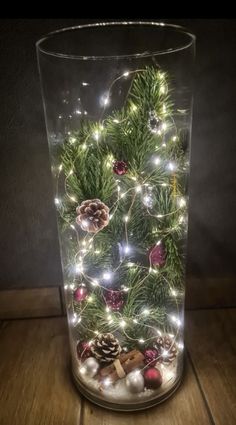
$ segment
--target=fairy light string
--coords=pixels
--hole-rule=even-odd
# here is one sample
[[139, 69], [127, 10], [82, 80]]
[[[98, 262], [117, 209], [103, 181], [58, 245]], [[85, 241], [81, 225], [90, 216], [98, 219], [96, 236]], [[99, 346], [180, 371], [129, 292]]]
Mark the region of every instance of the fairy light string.
[[[88, 151], [96, 145], [97, 149], [101, 149], [106, 138], [106, 127], [110, 123], [102, 117], [112, 101], [112, 90], [117, 82], [130, 76], [145, 72], [145, 68], [124, 72], [112, 82], [103, 98], [103, 108], [99, 122], [92, 125], [91, 129], [83, 140], [82, 144], [80, 139], [77, 150], [69, 172], [60, 163], [56, 177], [56, 192], [55, 203], [60, 216], [65, 223], [75, 233], [77, 247], [69, 266], [75, 270], [73, 279], [67, 290], [72, 294], [75, 287], [84, 283], [89, 286], [89, 299], [86, 299], [79, 305], [73, 301], [69, 301], [69, 310], [74, 325], [83, 327], [92, 336], [101, 333], [109, 328], [113, 332], [120, 332], [127, 340], [134, 341], [138, 346], [156, 339], [157, 335], [156, 327], [139, 320], [142, 313], [135, 314], [131, 317], [123, 315], [119, 312], [106, 311], [106, 301], [102, 293], [113, 290], [104, 283], [104, 274], [107, 273], [108, 281], [110, 281], [109, 275], [114, 277], [119, 270], [123, 268], [135, 270], [145, 274], [138, 278], [131, 288], [127, 287], [127, 291], [137, 291], [145, 285], [145, 281], [149, 278], [150, 274], [156, 274], [158, 278], [164, 279], [169, 289], [169, 295], [175, 305], [175, 312], [171, 314], [166, 313], [170, 328], [173, 332], [172, 345], [177, 341], [181, 325], [179, 305], [182, 304], [182, 296], [180, 291], [169, 282], [164, 273], [150, 263], [148, 268], [132, 260], [130, 267], [129, 255], [126, 255], [116, 268], [112, 268], [108, 271], [101, 270], [98, 276], [90, 275], [86, 265], [86, 257], [101, 254], [102, 249], [96, 246], [97, 234], [91, 235], [87, 234], [81, 238], [79, 226], [65, 217], [63, 204], [65, 200], [60, 198], [59, 189], [59, 180], [64, 173], [64, 190], [66, 199], [73, 204], [78, 205], [78, 197], [70, 190], [70, 178], [76, 171], [76, 163], [82, 152]], [[138, 176], [131, 171], [125, 177], [124, 182], [114, 176], [116, 188], [116, 198], [110, 206], [110, 220], [114, 219], [117, 213], [124, 206], [124, 202], [128, 196], [128, 207], [124, 213], [123, 220], [125, 248], [129, 253], [129, 225], [132, 220], [132, 210], [137, 199], [142, 201], [143, 208], [147, 216], [156, 221], [153, 227], [157, 229], [153, 232], [163, 241], [170, 233], [182, 228], [185, 215], [186, 202], [183, 196], [174, 211], [164, 213], [160, 211], [154, 213], [152, 207], [147, 202], [156, 198], [155, 168]], [[159, 141], [151, 156], [146, 160], [152, 162], [154, 166], [161, 169], [159, 184], [163, 190], [171, 190], [176, 200], [180, 193], [177, 181], [180, 164], [170, 158], [169, 162], [163, 159], [161, 151], [166, 149], [170, 144], [177, 143], [178, 139], [177, 130], [173, 117], [169, 117], [168, 108], [164, 102], [162, 106], [162, 117], [168, 121], [163, 121], [161, 129], [157, 132], [156, 136]], [[96, 298], [97, 290], [104, 301], [104, 311], [103, 315], [104, 327], [99, 326], [99, 332], [86, 326], [86, 311]], [[142, 325], [142, 328], [152, 330], [153, 336], [133, 338], [128, 331], [135, 325]], [[168, 94], [168, 85], [165, 79], [165, 74], [159, 72], [156, 77], [163, 82], [160, 86], [160, 97]], [[171, 216], [175, 219], [170, 227], [163, 227], [162, 222]], [[133, 99], [129, 103], [131, 114], [136, 112], [138, 108]], [[118, 125], [124, 124], [130, 119], [129, 117], [119, 120], [114, 117], [113, 122]], [[106, 157], [107, 168], [111, 168], [114, 157], [111, 155]], [[69, 140], [74, 147], [77, 143], [77, 138], [69, 134]], [[134, 183], [131, 187], [127, 187], [127, 180]], [[132, 87], [131, 83], [126, 99], [128, 99]], [[155, 157], [157, 152], [160, 157]], [[175, 134], [171, 133], [174, 128]], [[152, 311], [147, 315], [152, 315]]]

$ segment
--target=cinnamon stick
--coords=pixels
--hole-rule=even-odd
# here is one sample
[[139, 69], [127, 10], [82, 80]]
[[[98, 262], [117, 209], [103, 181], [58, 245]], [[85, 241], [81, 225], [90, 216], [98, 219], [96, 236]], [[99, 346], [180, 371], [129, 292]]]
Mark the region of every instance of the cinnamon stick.
[[[124, 353], [119, 356], [118, 358], [125, 373], [126, 374], [130, 372], [134, 369], [136, 368], [144, 365], [144, 356], [140, 351], [136, 350], [133, 350], [128, 353]], [[115, 367], [114, 364], [112, 364], [100, 370], [98, 378], [100, 380], [105, 377], [109, 377], [109, 379], [113, 382], [117, 381], [119, 378]]]

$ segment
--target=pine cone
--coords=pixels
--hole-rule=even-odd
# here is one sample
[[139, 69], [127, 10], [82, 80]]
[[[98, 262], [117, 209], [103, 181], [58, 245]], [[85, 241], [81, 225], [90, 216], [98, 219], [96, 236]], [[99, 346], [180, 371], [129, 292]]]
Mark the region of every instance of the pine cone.
[[[158, 337], [156, 342], [155, 347], [158, 351], [160, 356], [158, 360], [161, 363], [168, 365], [173, 362], [177, 355], [178, 351], [177, 347], [175, 343], [172, 338], [167, 335], [163, 336]], [[162, 354], [163, 352], [167, 352], [163, 355]]]
[[85, 232], [86, 231], [90, 233], [95, 233], [107, 226], [109, 221], [109, 208], [102, 202], [98, 199], [89, 200], [83, 201], [81, 205], [77, 207], [76, 211], [78, 215], [76, 219], [77, 222]]
[[121, 346], [120, 348], [119, 341], [110, 333], [106, 333], [108, 334], [101, 334], [96, 337], [93, 341], [92, 345], [91, 346], [91, 351], [94, 356], [101, 362], [108, 363], [114, 361], [119, 355], [121, 351]]

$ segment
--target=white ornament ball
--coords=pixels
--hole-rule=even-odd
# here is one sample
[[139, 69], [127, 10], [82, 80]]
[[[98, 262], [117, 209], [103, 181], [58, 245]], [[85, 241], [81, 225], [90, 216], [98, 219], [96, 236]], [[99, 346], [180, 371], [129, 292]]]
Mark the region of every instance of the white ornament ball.
[[144, 389], [144, 380], [143, 376], [140, 371], [136, 370], [135, 370], [131, 372], [126, 376], [126, 385], [128, 389], [131, 393], [138, 393], [143, 391]]
[[84, 373], [90, 377], [94, 377], [97, 373], [99, 368], [99, 364], [97, 360], [93, 357], [88, 357], [83, 363], [82, 370], [83, 368]]

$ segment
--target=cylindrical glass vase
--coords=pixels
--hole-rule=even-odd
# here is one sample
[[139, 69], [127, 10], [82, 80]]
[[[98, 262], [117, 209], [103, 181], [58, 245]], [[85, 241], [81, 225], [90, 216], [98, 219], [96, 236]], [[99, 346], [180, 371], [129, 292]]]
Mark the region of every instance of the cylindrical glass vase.
[[87, 398], [100, 405], [117, 410], [137, 410], [147, 408], [169, 397], [179, 385], [183, 368], [183, 342], [186, 244], [188, 203], [187, 185], [188, 181], [192, 103], [192, 83], [195, 37], [181, 27], [153, 22], [109, 22], [63, 29], [49, 34], [37, 43], [37, 49], [52, 170], [64, 282], [64, 286], [69, 328], [73, 375], [77, 386]]

